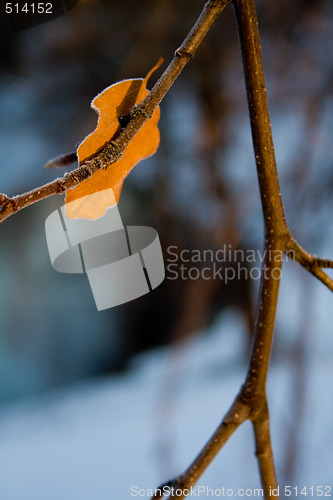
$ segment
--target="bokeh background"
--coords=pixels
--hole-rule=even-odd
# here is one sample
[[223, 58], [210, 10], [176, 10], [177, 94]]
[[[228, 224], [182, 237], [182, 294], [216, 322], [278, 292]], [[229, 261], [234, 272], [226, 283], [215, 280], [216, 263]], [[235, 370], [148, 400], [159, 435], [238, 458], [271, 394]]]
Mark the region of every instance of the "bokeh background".
[[[4, 500], [39, 499], [106, 499], [116, 495], [130, 495], [129, 485], [140, 484], [151, 488], [185, 468], [214, 429], [236, 393], [245, 373], [259, 280], [234, 279], [228, 285], [218, 280], [171, 280], [167, 269], [167, 279], [157, 290], [133, 302], [97, 313], [86, 276], [58, 274], [51, 269], [44, 232], [45, 218], [64, 201], [59, 195], [22, 211], [3, 223], [0, 229], [0, 471]], [[145, 0], [140, 1], [81, 0], [69, 13], [49, 22], [14, 34], [1, 16], [0, 102], [1, 106], [0, 147], [0, 191], [14, 196], [63, 174], [65, 170], [50, 170], [42, 167], [50, 158], [73, 149], [96, 125], [97, 114], [89, 107], [91, 99], [108, 85], [125, 78], [144, 77], [161, 55], [167, 64], [199, 14], [204, 2], [197, 0]], [[170, 246], [189, 251], [224, 248], [262, 251], [263, 227], [240, 55], [232, 6], [228, 6], [210, 31], [196, 55], [161, 103], [161, 144], [156, 154], [138, 165], [127, 178], [119, 204], [124, 224], [150, 225], [157, 229], [166, 258]], [[281, 188], [287, 219], [296, 238], [310, 253], [332, 258], [333, 246], [332, 208], [333, 170], [333, 4], [328, 0], [295, 0], [292, 6], [285, 0], [256, 1]], [[278, 474], [282, 485], [332, 485], [333, 434], [330, 419], [333, 403], [330, 387], [333, 374], [332, 298], [329, 291], [292, 261], [284, 264], [269, 389]], [[205, 476], [209, 485], [259, 487], [250, 428], [244, 426]]]

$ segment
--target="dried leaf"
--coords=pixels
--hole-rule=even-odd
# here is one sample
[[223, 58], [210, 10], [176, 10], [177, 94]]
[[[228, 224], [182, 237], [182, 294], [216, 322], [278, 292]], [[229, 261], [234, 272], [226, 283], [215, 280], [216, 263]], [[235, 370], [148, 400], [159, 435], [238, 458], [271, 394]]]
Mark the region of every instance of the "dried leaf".
[[[128, 174], [137, 163], [155, 153], [159, 144], [159, 131], [157, 125], [161, 114], [158, 106], [152, 116], [139, 130], [125, 150], [122, 157], [107, 168], [99, 170], [72, 190], [67, 191], [66, 198], [66, 215], [71, 219], [81, 218], [94, 220], [104, 215], [106, 209], [118, 202], [124, 180]], [[162, 64], [163, 60], [161, 57], [157, 64], [147, 75], [145, 79], [130, 79], [119, 82], [108, 87], [93, 99], [91, 106], [98, 112], [98, 121], [96, 129], [79, 145], [77, 153], [80, 164], [93, 155], [117, 134], [121, 131], [119, 118], [129, 113], [130, 109], [144, 99], [148, 93], [146, 86], [150, 75]], [[99, 192], [98, 203], [92, 204], [88, 195]]]

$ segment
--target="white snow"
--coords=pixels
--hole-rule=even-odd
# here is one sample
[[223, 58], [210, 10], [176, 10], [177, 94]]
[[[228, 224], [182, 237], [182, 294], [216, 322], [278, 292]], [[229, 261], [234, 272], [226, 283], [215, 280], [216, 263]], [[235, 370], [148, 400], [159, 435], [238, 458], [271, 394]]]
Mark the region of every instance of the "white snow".
[[[112, 498], [130, 498], [132, 486], [144, 489], [155, 488], [187, 467], [212, 433], [227, 410], [242, 383], [246, 368], [242, 354], [243, 326], [234, 314], [229, 313], [220, 317], [207, 334], [196, 338], [175, 355], [168, 349], [160, 349], [136, 358], [129, 372], [48, 395], [27, 403], [3, 409], [0, 415], [0, 490], [2, 500], [108, 500]], [[320, 333], [312, 338], [313, 347], [309, 365], [307, 397], [304, 415], [300, 464], [297, 485], [330, 485], [332, 480], [332, 458], [333, 442], [331, 422], [333, 398], [329, 389], [333, 375], [332, 342], [326, 344], [326, 356], [322, 352], [322, 339]], [[211, 488], [259, 488], [260, 484], [256, 465], [251, 425], [247, 422], [238, 430], [198, 483]], [[268, 389], [272, 422], [272, 436], [278, 471], [284, 459], [287, 423], [292, 419], [290, 400], [293, 396], [290, 392], [291, 368], [286, 360], [280, 358], [279, 362], [273, 360], [269, 378]], [[330, 294], [323, 288], [315, 288], [324, 298]], [[321, 362], [316, 361], [319, 349]]]

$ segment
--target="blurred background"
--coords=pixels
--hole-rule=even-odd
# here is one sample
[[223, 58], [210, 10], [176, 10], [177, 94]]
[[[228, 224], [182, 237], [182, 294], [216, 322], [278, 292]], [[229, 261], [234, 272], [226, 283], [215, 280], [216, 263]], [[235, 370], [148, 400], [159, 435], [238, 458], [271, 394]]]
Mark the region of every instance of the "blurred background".
[[[217, 279], [174, 279], [167, 266], [165, 283], [148, 295], [112, 309], [97, 312], [86, 276], [54, 273], [49, 260], [44, 229], [45, 218], [65, 201], [58, 195], [26, 209], [5, 221], [0, 228], [0, 474], [5, 499], [106, 499], [115, 494], [130, 494], [129, 486], [135, 479], [151, 489], [186, 467], [214, 429], [242, 383], [246, 367], [259, 281], [245, 274], [227, 284]], [[164, 70], [199, 14], [204, 3], [198, 0], [145, 0], [139, 1], [81, 0], [67, 14], [30, 29], [12, 33], [5, 17], [1, 16], [0, 75], [1, 122], [0, 127], [0, 191], [10, 195], [19, 194], [64, 174], [65, 170], [50, 170], [42, 167], [50, 158], [72, 150], [96, 125], [97, 115], [89, 106], [93, 97], [110, 84], [125, 78], [144, 77], [161, 55], [165, 59]], [[232, 6], [227, 7], [161, 105], [161, 143], [156, 154], [138, 165], [127, 178], [119, 205], [124, 224], [156, 227], [167, 260], [171, 246], [178, 253], [221, 249], [262, 251], [263, 224], [249, 124], [240, 53]], [[333, 4], [328, 0], [294, 0], [292, 8], [286, 0], [257, 0], [257, 4], [266, 79], [281, 188], [288, 223], [299, 242], [311, 253], [332, 259], [333, 239], [332, 213], [333, 165]], [[284, 263], [269, 388], [278, 473], [282, 484], [332, 484], [333, 433], [330, 418], [333, 408], [330, 388], [333, 372], [332, 298], [329, 291], [293, 262]], [[245, 426], [226, 448], [207, 474], [210, 484], [259, 487], [250, 428]], [[241, 262], [250, 270], [261, 263]], [[154, 74], [149, 83], [151, 87], [158, 76]], [[235, 259], [226, 266], [238, 266]], [[133, 440], [138, 450], [133, 454]]]

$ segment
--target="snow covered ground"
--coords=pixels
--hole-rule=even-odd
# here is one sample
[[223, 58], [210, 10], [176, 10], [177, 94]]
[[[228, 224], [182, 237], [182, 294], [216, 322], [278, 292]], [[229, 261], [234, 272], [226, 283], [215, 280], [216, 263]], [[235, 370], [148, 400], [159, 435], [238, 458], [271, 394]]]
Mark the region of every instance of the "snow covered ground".
[[[205, 336], [197, 337], [177, 355], [172, 355], [170, 349], [162, 349], [137, 357], [128, 373], [111, 376], [101, 381], [92, 382], [3, 409], [0, 415], [0, 482], [1, 500], [105, 500], [131, 497], [131, 487], [145, 489], [154, 488], [186, 468], [213, 431], [228, 408], [242, 382], [246, 368], [243, 355], [243, 325], [235, 314], [229, 313], [220, 317]], [[332, 422], [333, 398], [331, 388], [333, 376], [333, 340], [328, 334], [331, 329], [328, 314], [316, 307], [312, 327], [321, 317], [320, 330], [314, 327], [309, 344], [306, 382], [307, 386], [300, 431], [301, 444], [298, 456], [294, 486], [332, 486], [333, 437]], [[247, 422], [234, 435], [200, 481], [200, 485], [212, 488], [260, 488], [258, 477], [251, 426]], [[283, 482], [283, 466], [288, 437], [288, 430], [293, 418], [293, 401], [292, 368], [284, 356], [277, 353], [272, 362], [268, 388], [272, 421], [272, 436], [279, 475]], [[319, 284], [314, 286], [316, 304], [327, 305], [328, 292]], [[279, 312], [285, 310], [284, 291], [289, 287], [287, 276], [283, 283]], [[280, 314], [278, 333], [288, 324], [288, 316]], [[297, 292], [292, 303], [288, 297], [288, 308], [297, 308]], [[296, 277], [290, 272], [290, 281]]]

